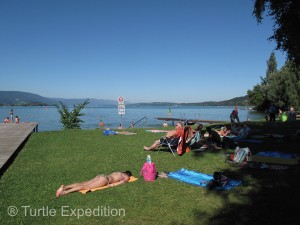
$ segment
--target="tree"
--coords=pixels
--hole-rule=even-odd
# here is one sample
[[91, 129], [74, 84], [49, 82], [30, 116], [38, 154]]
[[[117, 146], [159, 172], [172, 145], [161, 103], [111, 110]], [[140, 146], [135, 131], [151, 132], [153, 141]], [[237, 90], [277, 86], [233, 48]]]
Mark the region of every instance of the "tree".
[[268, 84], [272, 76], [276, 71], [277, 73], [277, 62], [275, 57], [275, 53], [273, 52], [272, 52], [268, 61], [267, 62], [266, 80]]
[[59, 102], [60, 105], [55, 104], [56, 109], [57, 108], [61, 118], [60, 117], [60, 121], [65, 129], [80, 129], [80, 123], [83, 122], [79, 117], [84, 115], [84, 114], [79, 112], [89, 103], [89, 98], [82, 103], [75, 105], [72, 111], [69, 111], [68, 107], [65, 105], [60, 101]]
[[274, 21], [273, 31], [274, 31], [273, 35], [268, 40], [274, 40], [278, 43], [276, 49], [279, 50], [285, 51], [289, 60], [294, 61], [296, 65], [300, 66], [300, 29], [300, 0], [255, 0], [253, 14], [256, 18], [258, 23], [262, 23], [263, 15], [267, 10], [266, 16], [270, 16]]
[[270, 82], [270, 87], [268, 91], [269, 100], [275, 103], [278, 107], [283, 108], [287, 108], [292, 105], [293, 106], [297, 108], [300, 106], [299, 103], [300, 103], [298, 83], [297, 74], [298, 74], [296, 70], [294, 70], [295, 66], [292, 62], [287, 62], [284, 66], [279, 72], [275, 73], [273, 78]]
[[255, 105], [257, 110], [262, 111], [269, 107], [269, 106], [271, 102], [268, 96], [269, 92], [270, 83], [273, 78], [274, 75], [277, 71], [277, 63], [276, 59], [275, 54], [276, 53], [272, 52], [269, 58], [269, 60], [267, 60], [267, 64], [266, 77], [260, 77], [261, 79], [261, 84], [257, 84], [252, 91], [248, 89], [248, 94], [247, 92], [249, 98], [250, 104]]
[[255, 109], [259, 111], [264, 111], [268, 106], [268, 105], [265, 100], [263, 89], [261, 84], [258, 84], [254, 86], [253, 90], [248, 90], [247, 95], [248, 93], [248, 98], [251, 105], [255, 106]]

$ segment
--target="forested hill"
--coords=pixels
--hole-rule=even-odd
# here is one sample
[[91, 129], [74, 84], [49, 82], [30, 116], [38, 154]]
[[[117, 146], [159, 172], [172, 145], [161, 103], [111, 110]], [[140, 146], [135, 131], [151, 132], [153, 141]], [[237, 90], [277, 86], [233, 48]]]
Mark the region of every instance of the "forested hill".
[[[78, 104], [83, 102], [87, 99], [73, 99], [53, 98], [49, 98], [45, 97], [35, 94], [26, 92], [14, 91], [0, 91], [0, 105], [19, 105], [23, 106], [46, 105], [50, 105], [57, 104], [60, 100], [64, 104], [69, 106]], [[163, 102], [141, 103], [130, 104], [128, 101], [127, 105], [143, 105], [166, 106], [172, 106], [176, 105], [189, 106], [232, 106], [236, 105], [241, 106], [248, 106], [247, 96], [239, 97], [228, 100], [222, 101], [211, 101], [195, 103], [183, 103]], [[117, 105], [117, 101], [100, 99], [90, 99], [90, 104], [87, 105], [92, 107], [94, 106], [113, 105]]]
[[50, 105], [55, 103], [54, 101], [49, 98], [43, 97], [39, 95], [31, 93], [26, 92], [14, 91], [0, 91], [0, 104], [7, 105]]
[[242, 97], [237, 97], [229, 100], [221, 101], [211, 101], [195, 103], [182, 103], [164, 102], [160, 102], [142, 103], [136, 103], [131, 105], [148, 105], [159, 106], [163, 106], [167, 105], [168, 106], [175, 106], [173, 105], [182, 106], [236, 106], [234, 105], [241, 106], [249, 106], [248, 99], [247, 95]]
[[[75, 105], [79, 103], [83, 103], [86, 99], [71, 99], [55, 98], [51, 98], [43, 97], [39, 95], [31, 93], [26, 92], [14, 91], [0, 91], [0, 105], [18, 105], [25, 106], [46, 105], [50, 105], [57, 104], [60, 100], [64, 104], [70, 106]], [[100, 99], [89, 99], [90, 104], [87, 106], [92, 106], [111, 105], [117, 105], [117, 101]]]
[[221, 101], [211, 101], [199, 103], [195, 103], [196, 105], [205, 106], [247, 106], [249, 105], [248, 101], [248, 97], [246, 96], [242, 96], [244, 97], [237, 97], [229, 100]]

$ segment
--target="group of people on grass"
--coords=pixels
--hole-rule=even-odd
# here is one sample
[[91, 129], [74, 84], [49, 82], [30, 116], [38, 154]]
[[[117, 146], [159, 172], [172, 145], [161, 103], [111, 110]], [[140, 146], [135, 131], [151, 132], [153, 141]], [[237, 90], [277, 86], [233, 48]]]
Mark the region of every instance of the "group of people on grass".
[[[238, 112], [238, 107], [235, 107], [230, 116], [231, 125], [231, 129], [224, 126], [218, 131], [209, 127], [206, 128], [206, 130], [203, 130], [204, 126], [202, 124], [198, 124], [195, 129], [189, 129], [187, 135], [187, 130], [181, 122], [176, 123], [175, 128], [169, 132], [162, 138], [155, 141], [152, 145], [148, 146], [144, 146], [144, 150], [147, 151], [155, 150], [165, 142], [166, 139], [170, 144], [170, 140], [182, 137], [183, 141], [180, 143], [184, 144], [189, 142], [196, 132], [200, 133], [200, 138], [199, 144], [206, 148], [215, 148], [222, 145], [223, 140], [230, 135], [235, 137], [237, 139], [246, 139], [252, 131], [251, 130], [247, 122], [243, 123], [240, 123]], [[185, 153], [181, 149], [180, 145], [178, 150], [177, 148], [177, 152], [179, 155]]]
[[[170, 140], [176, 138], [181, 138], [183, 139], [181, 148], [178, 148], [177, 151], [178, 155], [182, 155], [184, 152], [183, 146], [188, 143], [194, 137], [195, 133], [200, 132], [200, 139], [199, 143], [206, 148], [215, 148], [225, 142], [229, 140], [228, 137], [233, 135], [240, 139], [246, 139], [252, 131], [246, 122], [241, 124], [238, 115], [238, 109], [236, 106], [230, 115], [231, 127], [230, 129], [226, 126], [221, 127], [220, 131], [208, 127], [203, 131], [204, 126], [202, 124], [198, 124], [194, 130], [190, 127], [185, 127], [182, 122], [176, 122], [175, 129], [168, 132], [166, 134], [163, 138], [154, 141], [152, 145], [148, 146], [144, 146], [144, 151], [151, 151], [156, 149], [166, 140]], [[114, 172], [108, 175], [102, 174], [97, 175], [96, 177], [90, 180], [84, 182], [69, 184], [71, 185], [62, 185], [57, 189], [56, 193], [56, 197], [58, 197], [74, 192], [82, 190], [87, 190], [101, 187], [107, 185], [111, 187], [127, 183], [132, 175], [130, 171], [123, 172]]]

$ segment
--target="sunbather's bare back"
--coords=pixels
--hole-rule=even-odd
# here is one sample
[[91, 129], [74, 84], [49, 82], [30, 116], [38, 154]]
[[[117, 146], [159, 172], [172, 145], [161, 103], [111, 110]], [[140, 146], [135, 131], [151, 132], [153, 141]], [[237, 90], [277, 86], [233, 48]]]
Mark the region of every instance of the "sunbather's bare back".
[[109, 181], [111, 184], [114, 183], [122, 181], [127, 182], [129, 181], [129, 176], [127, 174], [120, 172], [113, 172], [115, 173], [110, 173], [112, 174], [108, 175]]

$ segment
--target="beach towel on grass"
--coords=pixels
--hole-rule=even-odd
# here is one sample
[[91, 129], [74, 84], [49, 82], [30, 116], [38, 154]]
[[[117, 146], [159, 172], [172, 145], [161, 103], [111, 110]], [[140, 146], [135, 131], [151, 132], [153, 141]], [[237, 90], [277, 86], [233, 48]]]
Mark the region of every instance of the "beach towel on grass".
[[257, 143], [261, 143], [264, 141], [262, 140], [255, 139], [245, 138], [241, 138], [238, 136], [232, 135], [230, 135], [226, 137], [233, 139], [235, 142], [244, 142]]
[[279, 158], [290, 159], [294, 159], [299, 158], [300, 155], [298, 154], [287, 153], [279, 152], [267, 151], [265, 152], [260, 152], [255, 155], [259, 156], [274, 157]]
[[237, 142], [241, 142], [256, 143], [262, 143], [263, 141], [264, 140], [250, 139], [242, 139], [234, 138], [234, 141]]
[[284, 165], [296, 165], [298, 164], [299, 154], [295, 154], [278, 152], [266, 151], [268, 152], [260, 152], [255, 155], [251, 156], [249, 159], [249, 161], [259, 163], [266, 163]]
[[[88, 192], [93, 192], [99, 190], [105, 189], [111, 187], [107, 185], [99, 188], [96, 188], [88, 190], [83, 190], [79, 191], [80, 193], [85, 194]], [[130, 178], [128, 182], [132, 182], [138, 180], [138, 178], [131, 176], [130, 177]]]
[[[170, 172], [168, 175], [169, 178], [171, 178], [187, 183], [192, 185], [199, 186], [206, 188], [208, 188], [207, 185], [209, 181], [213, 180], [213, 175], [200, 173], [195, 171], [189, 170], [183, 168], [179, 170], [174, 172]], [[228, 178], [227, 183], [225, 186], [215, 188], [218, 190], [229, 190], [236, 186], [241, 185], [242, 182], [238, 180], [233, 180]]]

